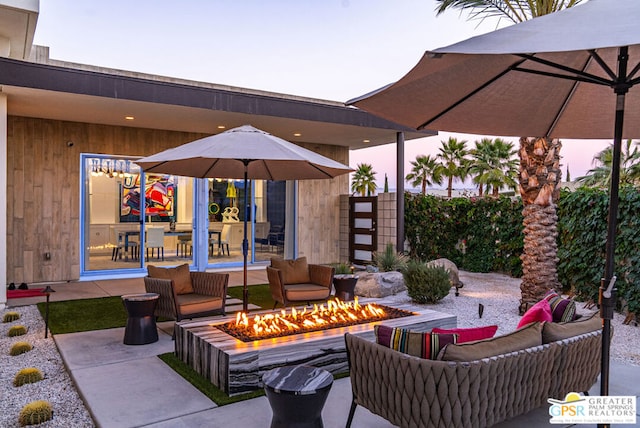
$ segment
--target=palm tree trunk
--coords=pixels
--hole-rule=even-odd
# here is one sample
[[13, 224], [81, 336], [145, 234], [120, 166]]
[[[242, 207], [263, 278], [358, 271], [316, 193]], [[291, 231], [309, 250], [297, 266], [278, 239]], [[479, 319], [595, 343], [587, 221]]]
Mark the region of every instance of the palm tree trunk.
[[521, 258], [523, 265], [523, 272], [521, 288], [520, 314], [541, 299], [548, 290], [561, 288], [557, 275], [557, 225], [556, 204], [559, 194], [559, 186], [561, 177], [560, 156], [561, 142], [556, 139], [550, 140], [546, 138], [522, 137], [520, 141], [520, 191], [523, 202], [524, 246]]
[[448, 193], [448, 197], [451, 198], [452, 194], [452, 190], [453, 176], [449, 176], [448, 179], [448, 188], [447, 186]]
[[557, 290], [561, 288], [557, 275], [557, 264], [559, 260], [557, 256], [557, 218], [555, 205], [543, 206], [532, 204], [523, 208], [524, 226], [524, 249], [521, 257], [523, 269], [521, 288], [520, 312], [524, 313], [530, 306], [541, 300], [545, 293], [552, 289]]

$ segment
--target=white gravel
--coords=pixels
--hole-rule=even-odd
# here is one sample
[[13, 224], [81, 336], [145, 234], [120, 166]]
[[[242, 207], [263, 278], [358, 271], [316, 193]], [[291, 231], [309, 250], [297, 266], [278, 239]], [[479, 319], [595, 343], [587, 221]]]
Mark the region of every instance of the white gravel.
[[[0, 320], [0, 427], [6, 428], [19, 427], [18, 418], [21, 408], [27, 403], [37, 400], [45, 400], [50, 402], [53, 408], [53, 419], [37, 426], [45, 428], [95, 427], [92, 420], [65, 368], [55, 343], [50, 335], [44, 340], [44, 322], [36, 306], [32, 305], [3, 309]], [[43, 372], [44, 379], [37, 383], [14, 387], [13, 380], [18, 370], [32, 366]], [[32, 351], [16, 356], [10, 356], [9, 352], [12, 345], [20, 340], [30, 343], [33, 347]], [[14, 337], [7, 337], [10, 326], [23, 325], [29, 329], [26, 335]], [[18, 312], [21, 319], [8, 323], [1, 323], [6, 312]]]
[[[38, 426], [46, 428], [95, 427], [65, 368], [52, 337], [44, 340], [44, 322], [35, 305], [4, 309], [1, 315], [9, 311], [16, 311], [22, 316], [19, 320], [9, 323], [0, 323], [0, 427], [7, 428], [18, 427], [18, 417], [21, 407], [34, 400], [47, 400], [53, 405], [54, 419]], [[494, 324], [499, 326], [497, 334], [507, 333], [515, 329], [519, 320], [518, 309], [520, 280], [504, 275], [492, 273], [486, 274], [460, 272], [460, 278], [464, 285], [460, 292], [460, 296], [456, 297], [453, 291], [438, 304], [425, 306], [443, 312], [457, 315], [458, 327], [470, 327]], [[622, 363], [640, 366], [640, 327], [622, 324], [624, 317], [616, 313], [612, 322], [614, 333], [611, 349], [611, 359]], [[27, 367], [36, 367], [44, 373], [45, 379], [40, 382], [19, 387], [13, 387], [13, 379], [17, 371]], [[13, 357], [9, 355], [10, 348], [16, 341], [27, 341], [35, 347], [32, 351]], [[29, 330], [25, 336], [7, 337], [7, 331], [12, 325], [25, 325]], [[405, 292], [383, 299], [388, 302], [409, 302], [410, 298]], [[595, 311], [585, 309], [583, 304], [577, 303], [577, 312], [586, 316]], [[479, 304], [484, 305], [483, 317], [479, 317], [478, 310]]]
[[[497, 335], [513, 331], [516, 327], [520, 318], [518, 311], [520, 295], [520, 279], [494, 273], [473, 273], [462, 271], [458, 274], [465, 287], [460, 289], [460, 295], [456, 297], [453, 291], [437, 304], [424, 306], [438, 311], [457, 315], [457, 327], [472, 327], [495, 324], [499, 326]], [[612, 361], [640, 366], [640, 327], [636, 326], [623, 324], [624, 316], [616, 313], [611, 325], [614, 333], [611, 344], [610, 355]], [[388, 301], [408, 302], [411, 300], [405, 291], [396, 295], [384, 299]], [[577, 313], [584, 315], [592, 314], [596, 309], [585, 309], [583, 303], [576, 301]], [[479, 318], [479, 304], [484, 305], [483, 317]]]

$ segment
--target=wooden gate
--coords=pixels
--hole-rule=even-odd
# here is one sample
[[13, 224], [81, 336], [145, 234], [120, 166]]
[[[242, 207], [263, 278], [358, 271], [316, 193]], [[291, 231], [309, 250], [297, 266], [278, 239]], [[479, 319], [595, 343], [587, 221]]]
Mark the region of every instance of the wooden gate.
[[351, 262], [369, 264], [373, 262], [373, 254], [377, 249], [377, 197], [349, 197], [349, 256]]

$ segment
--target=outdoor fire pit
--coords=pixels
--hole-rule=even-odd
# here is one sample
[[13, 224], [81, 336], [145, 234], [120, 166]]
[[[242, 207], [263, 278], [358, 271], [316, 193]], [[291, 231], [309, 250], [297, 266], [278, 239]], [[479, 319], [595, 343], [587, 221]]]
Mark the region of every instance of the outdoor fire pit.
[[414, 315], [412, 312], [373, 303], [360, 305], [357, 298], [352, 302], [343, 302], [336, 298], [328, 301], [326, 305], [314, 305], [313, 309], [298, 310], [294, 307], [289, 311], [282, 309], [280, 313], [271, 313], [256, 315], [252, 318], [242, 312], [238, 312], [235, 321], [217, 325], [219, 329], [240, 340], [247, 342], [284, 336], [342, 327]]
[[[224, 324], [236, 324], [238, 316], [230, 316], [179, 322], [176, 326], [175, 348], [176, 356], [227, 394], [234, 395], [263, 388], [262, 376], [266, 371], [285, 365], [294, 365], [303, 364], [322, 368], [334, 374], [348, 372], [348, 366], [344, 338], [346, 332], [374, 340], [373, 325], [380, 324], [395, 327], [405, 327], [420, 332], [428, 331], [435, 327], [448, 328], [456, 327], [456, 316], [416, 307], [409, 304], [382, 305], [378, 302], [374, 305], [386, 311], [403, 314], [396, 318], [368, 320], [361, 323], [348, 326], [325, 326], [323, 330], [298, 332], [293, 334], [250, 341], [244, 341], [226, 333]], [[261, 319], [274, 317], [282, 312], [265, 311], [256, 313]], [[296, 308], [296, 313], [304, 312], [304, 308]], [[360, 307], [366, 307], [365, 303], [359, 303]], [[308, 308], [306, 312], [314, 312]]]

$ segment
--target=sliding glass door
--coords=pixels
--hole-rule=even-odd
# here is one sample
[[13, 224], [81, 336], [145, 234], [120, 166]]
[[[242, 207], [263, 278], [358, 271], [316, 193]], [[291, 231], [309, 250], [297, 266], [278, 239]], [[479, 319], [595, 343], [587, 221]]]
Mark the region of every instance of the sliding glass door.
[[[188, 177], [153, 174], [142, 174], [133, 157], [85, 154], [81, 158], [82, 165], [81, 190], [81, 276], [132, 274], [143, 272], [147, 264], [170, 266], [189, 263], [194, 270], [221, 267], [241, 266], [243, 261], [242, 248], [245, 220], [247, 220], [248, 257], [249, 263], [262, 263], [275, 256], [284, 256], [286, 249], [293, 246], [292, 228], [286, 224], [294, 215], [288, 215], [287, 194], [288, 184], [283, 181], [250, 181], [245, 189], [243, 180], [215, 179], [196, 180]], [[248, 197], [249, 207], [244, 206], [245, 191]]]

